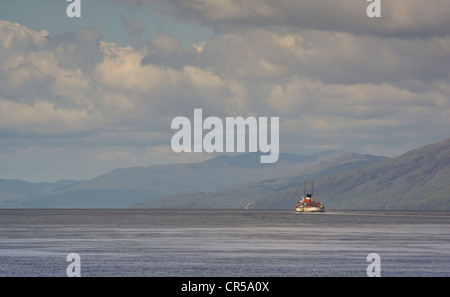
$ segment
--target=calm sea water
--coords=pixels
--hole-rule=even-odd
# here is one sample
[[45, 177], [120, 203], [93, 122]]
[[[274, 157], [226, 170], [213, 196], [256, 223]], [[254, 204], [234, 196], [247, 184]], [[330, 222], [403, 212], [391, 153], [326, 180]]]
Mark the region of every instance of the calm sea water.
[[66, 269], [69, 264], [65, 259], [70, 252], [80, 254], [81, 276], [180, 276], [184, 277], [209, 276], [225, 277], [320, 276], [346, 276], [365, 277], [369, 263], [366, 258], [369, 253], [377, 253], [380, 257], [381, 276], [450, 276], [450, 212], [396, 211], [329, 211], [323, 214], [298, 214], [288, 210], [79, 210], [0, 210], [0, 276], [66, 276]]

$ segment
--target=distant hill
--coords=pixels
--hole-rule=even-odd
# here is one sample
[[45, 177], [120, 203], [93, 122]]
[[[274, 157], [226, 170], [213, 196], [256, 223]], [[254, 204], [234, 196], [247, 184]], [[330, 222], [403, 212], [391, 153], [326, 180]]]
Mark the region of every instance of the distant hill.
[[[132, 206], [138, 208], [243, 208], [249, 204], [252, 208], [275, 209], [291, 208], [293, 203], [295, 204], [298, 194], [303, 191], [303, 178], [312, 179], [324, 174], [329, 174], [363, 166], [381, 159], [385, 157], [369, 155], [360, 155], [352, 153], [342, 153], [331, 159], [320, 161], [301, 168], [295, 172], [287, 173], [270, 178], [245, 184], [235, 184], [226, 186], [208, 193], [203, 192], [191, 193], [184, 193], [161, 196], [151, 198], [144, 202]], [[282, 193], [288, 188], [289, 194]], [[296, 185], [301, 183], [301, 189]]]
[[0, 207], [5, 208], [11, 208], [22, 207], [22, 203], [26, 202], [29, 198], [33, 196], [51, 192], [60, 189], [62, 189], [67, 186], [76, 183], [76, 181], [68, 180], [61, 180], [55, 183], [32, 183], [20, 180], [10, 180], [0, 179]]
[[327, 209], [367, 209], [416, 210], [450, 210], [450, 138], [440, 142], [410, 151], [400, 156], [392, 158], [379, 158], [372, 156], [365, 156], [354, 154], [344, 154], [334, 159], [318, 163], [297, 173], [262, 181], [245, 184], [228, 186], [208, 193], [197, 193], [172, 195], [152, 198], [133, 207], [155, 208], [245, 208], [293, 209], [303, 191], [303, 175], [309, 179], [315, 179], [315, 185], [314, 198], [326, 205]]
[[314, 197], [326, 205], [327, 209], [450, 209], [450, 138], [440, 142], [410, 151], [398, 157], [391, 158], [334, 151], [305, 156], [290, 154], [281, 154], [279, 162], [272, 164], [259, 164], [259, 154], [221, 155], [204, 162], [192, 164], [153, 165], [146, 167], [136, 167], [114, 170], [107, 174], [85, 181], [61, 181], [57, 183], [30, 183], [18, 180], [0, 180], [0, 208], [7, 208], [206, 208], [242, 208], [293, 209], [303, 191], [304, 178], [315, 181]]
[[154, 165], [146, 167], [134, 167], [116, 170], [89, 180], [76, 182], [61, 188], [43, 192], [34, 192], [17, 202], [17, 207], [38, 208], [50, 208], [54, 207], [63, 208], [69, 207], [74, 208], [80, 207], [89, 208], [93, 207], [108, 208], [125, 208], [153, 197], [179, 193], [187, 194], [198, 192], [209, 192], [228, 185], [241, 184], [292, 174], [313, 165], [340, 157], [346, 153], [342, 152], [331, 151], [312, 155], [304, 156], [293, 154], [280, 154], [279, 162], [271, 164], [261, 164], [259, 154], [251, 153], [236, 155], [221, 155], [201, 163], [183, 164]]
[[317, 179], [318, 187], [317, 194], [332, 208], [395, 209], [413, 209], [424, 210], [428, 209], [445, 210], [450, 209], [450, 138], [439, 142], [416, 149], [394, 158], [387, 158], [361, 168], [328, 176], [323, 176]]

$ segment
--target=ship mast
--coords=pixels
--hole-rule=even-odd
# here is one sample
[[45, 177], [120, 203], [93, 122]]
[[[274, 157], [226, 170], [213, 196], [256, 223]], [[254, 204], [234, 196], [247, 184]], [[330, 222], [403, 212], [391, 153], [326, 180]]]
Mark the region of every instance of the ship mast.
[[304, 179], [304, 196], [303, 196], [305, 200], [306, 198], [306, 176]]

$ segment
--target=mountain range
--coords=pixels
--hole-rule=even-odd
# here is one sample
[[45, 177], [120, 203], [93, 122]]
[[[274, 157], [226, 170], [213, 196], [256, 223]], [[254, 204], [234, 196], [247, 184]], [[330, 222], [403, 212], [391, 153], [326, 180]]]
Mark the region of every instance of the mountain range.
[[[183, 164], [153, 165], [145, 167], [133, 167], [114, 170], [106, 174], [84, 181], [62, 181], [55, 183], [32, 183], [16, 180], [0, 180], [0, 207], [49, 208], [125, 208], [137, 203], [142, 203], [149, 199], [174, 194], [190, 194], [200, 192], [210, 192], [223, 187], [231, 185], [244, 184], [294, 174], [299, 171], [309, 176], [320, 171], [324, 172], [333, 170], [332, 166], [323, 166], [327, 162], [332, 162], [348, 154], [344, 152], [330, 151], [306, 156], [291, 154], [281, 154], [278, 162], [271, 164], [261, 164], [259, 154], [255, 153], [236, 155], [220, 155], [201, 163]], [[355, 154], [347, 163], [357, 166], [363, 160]]]
[[292, 209], [303, 192], [304, 179], [315, 182], [314, 197], [326, 205], [327, 209], [450, 209], [450, 138], [440, 142], [422, 147], [393, 158], [336, 151], [330, 151], [306, 156], [294, 154], [280, 154], [279, 162], [272, 164], [260, 164], [258, 154], [220, 155], [201, 163], [156, 165], [118, 169], [95, 178], [83, 181], [62, 180], [56, 183], [33, 183], [17, 180], [0, 180], [0, 208], [184, 208], [247, 208]]
[[153, 198], [135, 206], [142, 208], [160, 208], [164, 207], [177, 208], [235, 208], [292, 209], [303, 193], [304, 183], [304, 178], [313, 179], [315, 184], [314, 199], [324, 203], [328, 209], [366, 209], [389, 210], [450, 210], [450, 138], [442, 141], [409, 151], [397, 157], [389, 158], [352, 154], [343, 154], [331, 160], [320, 162], [309, 168], [311, 171], [302, 170], [298, 172], [280, 177], [246, 184], [228, 186], [208, 193], [197, 193], [186, 195], [172, 195]]
[[368, 209], [397, 209], [434, 210], [450, 210], [450, 138], [434, 144], [427, 145], [418, 149], [412, 150], [400, 156], [392, 158], [386, 158], [357, 169], [343, 172], [333, 175], [322, 176], [316, 180], [319, 185], [317, 193], [331, 208]]

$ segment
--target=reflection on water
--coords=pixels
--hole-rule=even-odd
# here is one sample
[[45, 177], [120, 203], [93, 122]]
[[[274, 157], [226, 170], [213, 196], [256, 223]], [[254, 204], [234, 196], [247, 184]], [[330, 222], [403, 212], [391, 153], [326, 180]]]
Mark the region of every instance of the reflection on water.
[[369, 253], [377, 253], [381, 256], [381, 276], [450, 276], [450, 212], [349, 211], [329, 212], [322, 214], [298, 214], [292, 211], [254, 210], [37, 210], [0, 210], [0, 276], [66, 276], [66, 256], [70, 253], [78, 253], [81, 257], [82, 276], [295, 276], [366, 276], [366, 258]]

